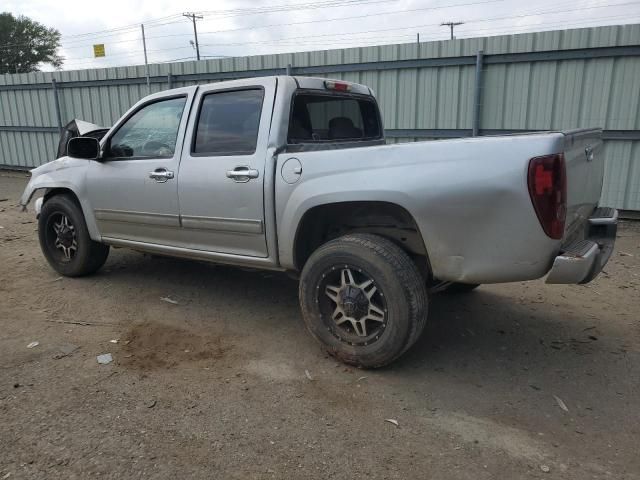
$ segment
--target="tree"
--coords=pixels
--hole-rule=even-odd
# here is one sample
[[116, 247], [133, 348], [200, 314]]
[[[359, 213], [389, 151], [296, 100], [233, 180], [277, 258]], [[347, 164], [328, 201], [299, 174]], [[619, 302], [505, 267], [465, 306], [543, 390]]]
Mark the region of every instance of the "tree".
[[56, 68], [60, 68], [64, 60], [57, 52], [60, 47], [60, 34], [56, 29], [47, 27], [24, 16], [15, 17], [9, 12], [0, 13], [0, 74], [13, 73], [27, 73], [37, 71], [40, 64], [49, 64]]

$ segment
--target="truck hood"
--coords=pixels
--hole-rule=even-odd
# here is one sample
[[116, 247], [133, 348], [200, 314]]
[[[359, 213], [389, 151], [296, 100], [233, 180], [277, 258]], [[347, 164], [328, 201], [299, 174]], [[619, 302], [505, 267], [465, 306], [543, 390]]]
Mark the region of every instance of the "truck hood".
[[76, 118], [63, 127], [59, 140], [56, 158], [61, 158], [67, 155], [67, 146], [70, 139], [80, 136], [85, 136], [95, 138], [99, 140], [107, 133], [109, 129], [92, 123], [77, 119]]

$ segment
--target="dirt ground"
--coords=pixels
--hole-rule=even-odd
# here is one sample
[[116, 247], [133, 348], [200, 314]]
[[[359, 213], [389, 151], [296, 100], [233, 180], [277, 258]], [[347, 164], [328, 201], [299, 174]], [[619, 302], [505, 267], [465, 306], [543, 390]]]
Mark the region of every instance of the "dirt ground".
[[[47, 266], [38, 247], [34, 214], [19, 212], [16, 202], [26, 183], [26, 175], [0, 172], [0, 478], [123, 478], [310, 479], [387, 478], [480, 479], [553, 478], [557, 479], [640, 478], [640, 223], [622, 223], [615, 253], [603, 274], [587, 286], [546, 286], [542, 281], [482, 287], [469, 295], [432, 297], [428, 327], [414, 349], [391, 367], [371, 372], [349, 368], [324, 355], [303, 327], [298, 308], [296, 283], [285, 275], [241, 270], [192, 261], [153, 257], [122, 249], [112, 250], [107, 264], [98, 274], [80, 279], [62, 278]], [[114, 362], [100, 366], [95, 356], [111, 352]]]

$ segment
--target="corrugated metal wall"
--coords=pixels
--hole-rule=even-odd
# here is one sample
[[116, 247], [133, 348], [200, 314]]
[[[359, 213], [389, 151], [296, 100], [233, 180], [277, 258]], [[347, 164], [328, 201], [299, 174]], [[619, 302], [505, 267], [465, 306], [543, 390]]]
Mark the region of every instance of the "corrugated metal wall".
[[151, 88], [146, 87], [143, 66], [0, 76], [0, 165], [29, 167], [39, 165], [51, 159], [56, 147], [58, 123], [51, 80], [56, 79], [62, 124], [76, 117], [108, 127], [135, 102], [148, 93], [168, 89], [169, 73], [173, 87], [241, 77], [282, 73], [290, 64], [294, 74], [325, 76], [366, 84], [376, 91], [390, 142], [469, 135], [473, 124], [476, 52], [484, 51], [479, 113], [480, 133], [499, 133], [503, 131], [558, 129], [597, 126], [605, 128], [606, 175], [602, 202], [626, 210], [640, 210], [640, 41], [640, 25], [626, 25], [411, 44], [391, 45], [154, 65], [150, 66]]

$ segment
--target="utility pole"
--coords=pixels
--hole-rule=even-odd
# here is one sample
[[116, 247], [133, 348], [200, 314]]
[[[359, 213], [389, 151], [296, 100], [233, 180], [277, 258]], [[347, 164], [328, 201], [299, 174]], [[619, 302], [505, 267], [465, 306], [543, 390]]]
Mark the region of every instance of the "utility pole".
[[184, 16], [191, 19], [193, 23], [194, 35], [195, 40], [196, 56], [197, 60], [200, 60], [200, 56], [198, 39], [197, 32], [196, 21], [197, 19], [201, 19], [204, 17], [191, 12], [186, 12], [188, 13], [183, 13], [183, 17]]
[[147, 55], [146, 42], [144, 26], [142, 23], [141, 26], [142, 38], [144, 54], [145, 65], [145, 69], [146, 81], [149, 93], [150, 93], [150, 79], [149, 74], [148, 59]]
[[451, 34], [450, 33], [450, 38], [452, 41], [455, 37], [454, 36], [454, 27], [459, 25], [463, 25], [465, 23], [463, 22], [444, 22], [440, 24], [442, 25], [440, 26], [449, 26]]

